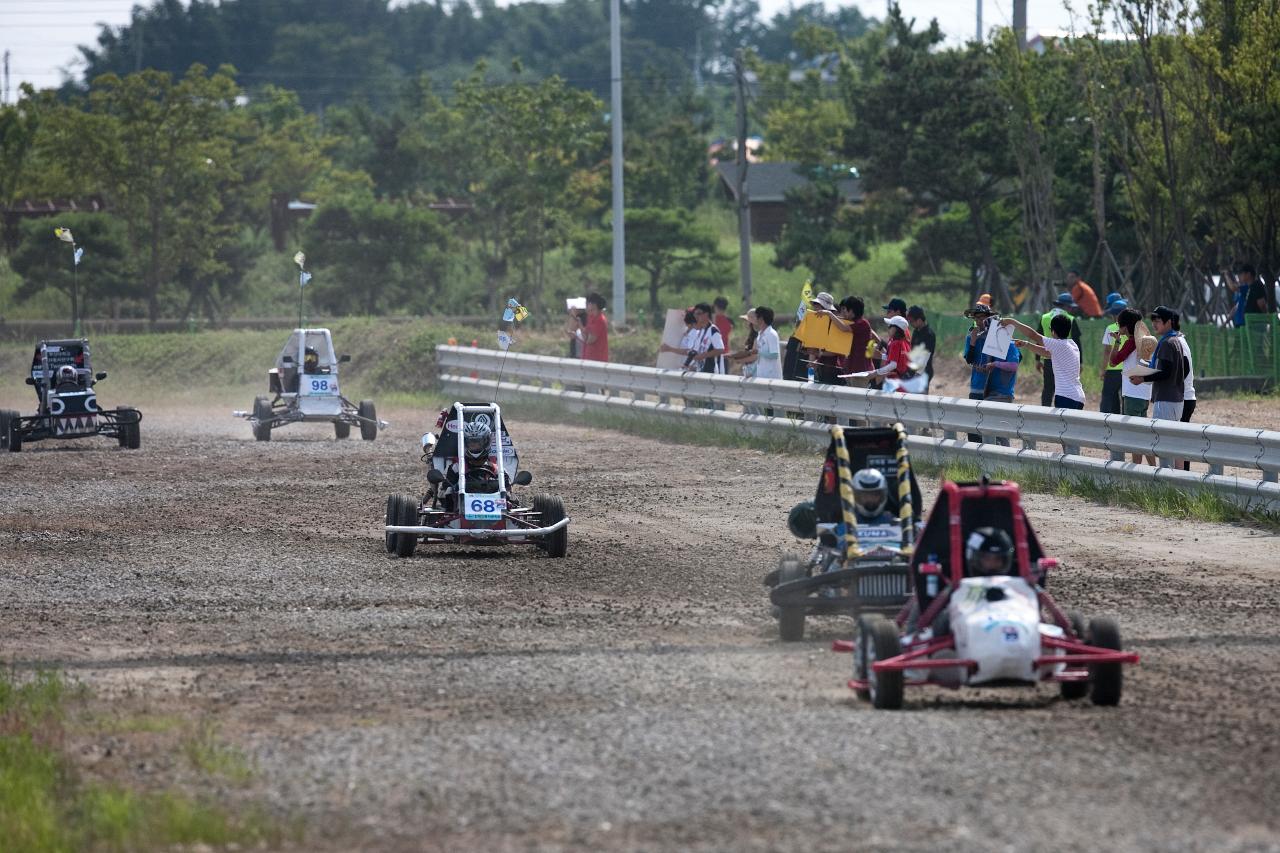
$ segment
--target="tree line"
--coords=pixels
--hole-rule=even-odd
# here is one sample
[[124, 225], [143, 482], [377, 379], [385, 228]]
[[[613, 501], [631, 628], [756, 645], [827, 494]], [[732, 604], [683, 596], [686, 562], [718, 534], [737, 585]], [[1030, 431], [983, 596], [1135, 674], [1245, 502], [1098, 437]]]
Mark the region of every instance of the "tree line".
[[[49, 221], [28, 220], [7, 239], [10, 266], [24, 279], [19, 297], [77, 282], [93, 306], [123, 300], [149, 315], [223, 316], [245, 299], [246, 275], [283, 235], [308, 249], [315, 306], [332, 313], [474, 313], [478, 291], [491, 310], [502, 291], [517, 288], [531, 306], [548, 297], [547, 258], [567, 258], [584, 273], [609, 258], [609, 118], [599, 69], [607, 68], [607, 30], [603, 3], [513, 6], [323, 2], [164, 2], [136, 9], [131, 26], [101, 34], [97, 49], [86, 49], [87, 81], [56, 92], [24, 90], [17, 104], [0, 109], [0, 203], [27, 198], [100, 198], [108, 212], [62, 217], [94, 261], [75, 270], [51, 244]], [[922, 27], [893, 5], [882, 22], [808, 5], [761, 25], [756, 4], [653, 0], [628, 4], [624, 100], [629, 281], [656, 315], [664, 288], [715, 283], [731, 291], [735, 267], [703, 213], [714, 191], [706, 145], [726, 124], [725, 50], [746, 44], [753, 77], [750, 123], [764, 136], [766, 158], [796, 163], [809, 182], [794, 191], [774, 264], [805, 269], [823, 289], [838, 289], [851, 261], [882, 241], [906, 241], [907, 278], [992, 292], [1001, 306], [1044, 303], [1069, 267], [1078, 269], [1100, 289], [1123, 289], [1143, 304], [1170, 303], [1199, 314], [1219, 298], [1202, 286], [1208, 277], [1246, 260], [1270, 275], [1279, 270], [1280, 182], [1280, 19], [1275, 0], [1103, 0], [1079, 35], [1026, 52], [1011, 31], [997, 31], [988, 43], [948, 47], [935, 23]], [[288, 202], [298, 198], [318, 204], [296, 233], [289, 232]], [[866, 199], [853, 207], [835, 188], [855, 168]], [[234, 59], [237, 65], [182, 65], [192, 59]]]

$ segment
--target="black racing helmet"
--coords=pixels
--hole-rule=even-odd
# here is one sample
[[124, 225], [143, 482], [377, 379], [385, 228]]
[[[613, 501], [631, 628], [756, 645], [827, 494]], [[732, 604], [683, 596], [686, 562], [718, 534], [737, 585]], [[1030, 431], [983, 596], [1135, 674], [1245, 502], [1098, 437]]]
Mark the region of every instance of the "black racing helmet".
[[966, 540], [965, 553], [967, 572], [973, 576], [1011, 575], [1014, 545], [1010, 537], [1004, 530], [991, 527], [980, 527], [971, 532]]
[[787, 520], [788, 529], [799, 539], [812, 539], [817, 537], [817, 515], [815, 505], [811, 500], [796, 504], [790, 511]]
[[311, 347], [306, 347], [304, 351], [304, 369], [311, 370], [317, 367], [319, 359], [317, 350]]

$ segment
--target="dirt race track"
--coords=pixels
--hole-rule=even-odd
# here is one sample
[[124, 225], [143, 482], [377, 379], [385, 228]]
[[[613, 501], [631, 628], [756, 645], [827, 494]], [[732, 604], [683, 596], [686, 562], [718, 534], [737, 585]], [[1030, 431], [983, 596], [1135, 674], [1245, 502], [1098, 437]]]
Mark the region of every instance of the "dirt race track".
[[[572, 518], [569, 558], [557, 562], [529, 549], [423, 550], [410, 561], [386, 556], [381, 535], [384, 496], [419, 490], [418, 437], [435, 413], [385, 411], [395, 427], [374, 442], [336, 442], [324, 426], [290, 426], [262, 445], [222, 407], [146, 413], [141, 452], [122, 452], [107, 442], [43, 443], [0, 458], [0, 657], [19, 666], [61, 666], [117, 706], [208, 720], [253, 763], [253, 781], [215, 793], [228, 802], [255, 801], [304, 826], [303, 849], [954, 849], [1280, 850], [1280, 537], [1242, 527], [1175, 522], [1064, 498], [1031, 496], [1025, 501], [1043, 544], [1066, 564], [1050, 581], [1060, 602], [1090, 614], [1113, 614], [1144, 662], [1127, 672], [1124, 702], [1117, 709], [1060, 701], [1055, 689], [910, 693], [903, 712], [874, 712], [843, 687], [851, 662], [827, 648], [852, 630], [847, 619], [818, 619], [803, 644], [780, 644], [759, 579], [794, 542], [785, 529], [785, 510], [814, 489], [819, 458], [674, 445], [576, 426], [523, 423], [513, 405], [511, 431], [535, 484], [564, 497]], [[138, 733], [76, 746], [88, 772], [145, 786], [183, 784], [181, 762]]]

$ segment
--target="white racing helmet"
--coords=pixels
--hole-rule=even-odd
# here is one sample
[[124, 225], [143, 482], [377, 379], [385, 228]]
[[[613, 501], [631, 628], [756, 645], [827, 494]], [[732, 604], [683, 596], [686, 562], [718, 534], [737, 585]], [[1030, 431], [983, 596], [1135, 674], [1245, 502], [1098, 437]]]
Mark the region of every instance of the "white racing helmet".
[[69, 383], [77, 383], [78, 379], [77, 372], [75, 368], [69, 365], [65, 365], [58, 368], [57, 375], [57, 380], [58, 384]]
[[487, 419], [479, 419], [466, 423], [463, 428], [464, 443], [466, 454], [469, 459], [477, 460], [487, 457], [492, 443], [492, 426]]
[[861, 514], [869, 516], [877, 515], [883, 512], [888, 503], [888, 491], [887, 482], [883, 474], [876, 469], [866, 468], [856, 472], [853, 478], [853, 485], [855, 509]]

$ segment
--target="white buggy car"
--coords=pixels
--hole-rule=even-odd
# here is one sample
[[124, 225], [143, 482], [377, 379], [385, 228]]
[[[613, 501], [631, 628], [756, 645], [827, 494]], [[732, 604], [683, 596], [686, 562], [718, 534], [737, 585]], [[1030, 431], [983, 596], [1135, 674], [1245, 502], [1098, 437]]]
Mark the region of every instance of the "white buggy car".
[[294, 422], [327, 422], [333, 424], [336, 439], [347, 439], [353, 426], [359, 426], [362, 440], [374, 440], [380, 428], [389, 426], [388, 422], [378, 420], [373, 402], [367, 399], [355, 405], [340, 393], [337, 365], [350, 361], [350, 355], [337, 357], [333, 348], [330, 331], [324, 328], [294, 329], [268, 374], [268, 386], [271, 396], [260, 396], [255, 399], [252, 412], [236, 411], [234, 416], [248, 418], [257, 441], [269, 441], [273, 429]]

